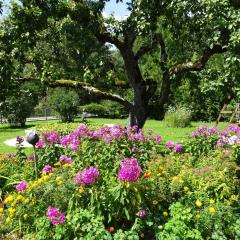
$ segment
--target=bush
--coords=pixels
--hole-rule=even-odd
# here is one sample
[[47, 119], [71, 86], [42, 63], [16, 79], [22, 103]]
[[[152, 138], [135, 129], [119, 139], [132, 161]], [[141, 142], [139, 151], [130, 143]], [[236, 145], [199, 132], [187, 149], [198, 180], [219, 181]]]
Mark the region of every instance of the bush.
[[179, 106], [175, 108], [174, 107], [170, 107], [166, 113], [165, 116], [165, 121], [168, 127], [183, 127], [181, 128], [187, 127], [191, 125], [191, 111], [185, 107], [181, 107]]
[[102, 116], [106, 116], [107, 114], [107, 108], [104, 106], [100, 104], [96, 103], [92, 103], [85, 105], [80, 108], [82, 112], [84, 112], [96, 115], [100, 117]]
[[76, 92], [64, 89], [55, 89], [54, 91], [50, 93], [49, 99], [49, 103], [52, 109], [57, 112], [63, 122], [73, 122], [75, 117], [76, 117], [79, 109], [79, 98]]

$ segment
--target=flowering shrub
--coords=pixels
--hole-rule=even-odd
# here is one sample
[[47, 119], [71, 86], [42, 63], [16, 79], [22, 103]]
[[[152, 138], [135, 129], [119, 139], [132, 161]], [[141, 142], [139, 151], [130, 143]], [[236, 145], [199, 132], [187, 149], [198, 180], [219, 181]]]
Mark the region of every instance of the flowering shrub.
[[[68, 135], [62, 136], [56, 132], [44, 133], [41, 139], [44, 147], [36, 149], [37, 153], [38, 179], [34, 179], [34, 158], [27, 159], [18, 169], [18, 159], [12, 158], [13, 163], [9, 164], [9, 159], [3, 162], [3, 167], [9, 171], [7, 178], [12, 179], [4, 182], [3, 205], [0, 209], [1, 224], [8, 226], [8, 230], [21, 229], [22, 234], [31, 233], [37, 239], [120, 239], [182, 239], [182, 235], [194, 239], [233, 239], [238, 237], [239, 217], [238, 213], [240, 192], [239, 187], [239, 171], [237, 150], [239, 146], [238, 136], [240, 131], [235, 127], [231, 126], [223, 133], [214, 128], [200, 127], [186, 143], [180, 144], [173, 142], [163, 143], [161, 136], [156, 136], [151, 131], [146, 134], [141, 130], [117, 126], [93, 130], [84, 125], [80, 125], [77, 129]], [[229, 140], [222, 145], [217, 144], [223, 136]], [[5, 188], [6, 184], [12, 188]]]

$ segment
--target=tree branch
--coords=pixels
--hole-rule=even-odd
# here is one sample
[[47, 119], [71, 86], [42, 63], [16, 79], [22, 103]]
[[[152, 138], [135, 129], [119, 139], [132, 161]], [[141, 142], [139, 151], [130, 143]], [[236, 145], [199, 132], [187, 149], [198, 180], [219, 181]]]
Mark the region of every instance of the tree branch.
[[86, 83], [74, 81], [72, 80], [56, 80], [56, 81], [49, 84], [50, 87], [66, 87], [70, 88], [83, 90], [89, 93], [90, 94], [95, 96], [101, 99], [105, 99], [114, 101], [119, 103], [125, 107], [126, 109], [130, 111], [132, 108], [132, 104], [120, 96], [118, 95], [106, 92], [104, 92], [94, 87], [93, 87]]
[[106, 32], [103, 33], [97, 32], [96, 31], [95, 35], [99, 42], [103, 43], [101, 44], [110, 43], [114, 45], [119, 49], [123, 48], [123, 43], [116, 37], [110, 35], [110, 33]]
[[196, 61], [192, 61], [180, 64], [178, 64], [174, 66], [170, 69], [170, 73], [171, 75], [176, 74], [180, 74], [192, 71], [201, 71], [206, 65], [208, 61], [214, 54], [226, 52], [228, 50], [219, 45], [214, 45], [213, 48], [207, 48], [203, 53], [201, 57]]
[[[155, 48], [158, 44], [164, 43], [163, 40], [162, 35], [159, 33], [155, 33], [152, 39], [152, 41], [150, 45], [145, 45], [140, 48], [135, 55], [136, 59], [138, 60], [145, 54], [149, 52]], [[165, 44], [163, 44], [164, 46], [165, 49]]]

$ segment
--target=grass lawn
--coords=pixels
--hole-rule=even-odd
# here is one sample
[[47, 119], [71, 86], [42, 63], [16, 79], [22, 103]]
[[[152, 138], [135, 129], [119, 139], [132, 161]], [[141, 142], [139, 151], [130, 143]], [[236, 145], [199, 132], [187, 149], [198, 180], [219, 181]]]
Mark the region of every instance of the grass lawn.
[[[148, 120], [146, 123], [144, 128], [147, 130], [149, 129], [154, 130], [156, 135], [161, 135], [164, 141], [172, 140], [180, 142], [182, 140], [187, 137], [190, 133], [196, 129], [196, 127], [201, 125], [214, 126], [214, 122], [210, 123], [198, 122], [193, 122], [191, 127], [185, 128], [171, 128], [167, 127], [164, 121]], [[24, 136], [25, 134], [24, 130], [44, 125], [58, 122], [58, 120], [50, 120], [48, 121], [39, 121], [27, 122], [25, 128], [10, 128], [5, 124], [0, 124], [0, 154], [15, 153], [15, 148], [4, 145], [4, 141], [13, 138], [17, 136]], [[93, 125], [113, 124], [117, 124], [126, 125], [128, 120], [124, 119], [116, 119], [94, 118], [87, 118], [88, 122]], [[230, 123], [219, 123], [219, 129], [224, 129]], [[31, 153], [31, 148], [27, 148], [27, 153]]]

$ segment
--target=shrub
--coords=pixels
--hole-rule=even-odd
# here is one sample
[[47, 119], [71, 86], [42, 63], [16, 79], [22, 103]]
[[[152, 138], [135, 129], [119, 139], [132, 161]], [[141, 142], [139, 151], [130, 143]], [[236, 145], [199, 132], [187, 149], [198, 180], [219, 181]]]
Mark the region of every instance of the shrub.
[[187, 127], [191, 125], [191, 111], [188, 109], [187, 108], [178, 106], [179, 107], [173, 108], [175, 107], [170, 107], [166, 113], [165, 116], [165, 121], [167, 125], [167, 126], [172, 127], [183, 127], [181, 128]]
[[52, 109], [57, 112], [63, 122], [73, 122], [75, 117], [76, 117], [79, 109], [79, 98], [76, 92], [64, 89], [56, 89], [51, 93], [50, 94], [49, 99], [49, 103]]
[[81, 111], [84, 112], [90, 113], [96, 115], [100, 117], [102, 116], [106, 116], [107, 115], [107, 111], [106, 107], [100, 104], [96, 103], [92, 103], [82, 106], [81, 107]]

